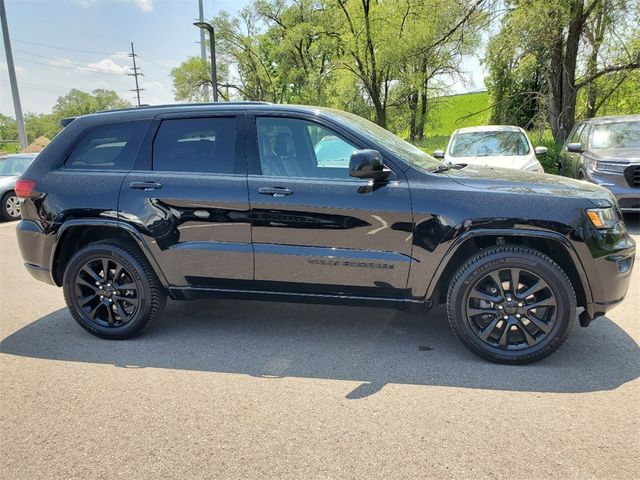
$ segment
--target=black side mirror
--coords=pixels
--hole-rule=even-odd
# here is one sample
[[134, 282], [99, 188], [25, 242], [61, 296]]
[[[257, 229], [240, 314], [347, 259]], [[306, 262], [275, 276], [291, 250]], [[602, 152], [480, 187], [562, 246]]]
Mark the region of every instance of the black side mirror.
[[369, 178], [377, 181], [386, 179], [390, 173], [390, 171], [384, 169], [384, 167], [381, 155], [377, 150], [367, 149], [366, 149], [353, 152], [350, 158], [349, 169], [349, 175], [358, 178]]
[[576, 153], [580, 154], [584, 152], [584, 150], [581, 144], [579, 143], [568, 143], [567, 146], [567, 151], [572, 153]]

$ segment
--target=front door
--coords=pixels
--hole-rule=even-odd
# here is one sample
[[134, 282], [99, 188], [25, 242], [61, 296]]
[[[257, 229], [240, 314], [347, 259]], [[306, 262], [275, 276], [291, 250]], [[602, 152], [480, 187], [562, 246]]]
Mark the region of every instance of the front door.
[[124, 179], [119, 202], [119, 219], [135, 228], [144, 236], [170, 285], [217, 288], [249, 288], [253, 281], [253, 263], [246, 172], [245, 140], [243, 131], [244, 115], [222, 112], [217, 116], [203, 116], [197, 117], [169, 116], [158, 120], [148, 135], [134, 170]]
[[352, 151], [365, 147], [346, 132], [310, 119], [279, 116], [258, 116], [254, 118], [255, 142], [248, 141], [250, 173], [248, 181], [252, 223], [256, 288], [271, 290], [324, 294], [343, 294], [388, 297], [407, 297], [407, 280], [411, 263], [411, 233], [412, 217], [408, 184], [401, 170], [389, 164], [393, 172], [387, 182], [374, 184], [370, 180], [350, 178], [348, 167]]

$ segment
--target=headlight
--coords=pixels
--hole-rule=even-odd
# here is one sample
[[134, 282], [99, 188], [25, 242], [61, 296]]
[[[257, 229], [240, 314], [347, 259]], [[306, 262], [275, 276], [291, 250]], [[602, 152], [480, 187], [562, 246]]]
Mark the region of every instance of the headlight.
[[594, 226], [598, 229], [610, 229], [614, 228], [618, 221], [618, 219], [615, 210], [612, 206], [608, 208], [601, 208], [589, 209], [586, 211], [587, 215]]
[[623, 173], [624, 171], [629, 165], [628, 163], [622, 163], [610, 162], [598, 161], [594, 163], [594, 169], [598, 171], [604, 172], [615, 173]]

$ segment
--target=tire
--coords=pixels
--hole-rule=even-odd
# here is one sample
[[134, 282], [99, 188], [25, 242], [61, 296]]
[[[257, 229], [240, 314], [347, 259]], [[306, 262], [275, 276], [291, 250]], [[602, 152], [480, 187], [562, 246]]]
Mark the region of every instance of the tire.
[[509, 364], [522, 364], [534, 362], [546, 357], [558, 349], [573, 329], [577, 317], [576, 296], [571, 282], [563, 270], [549, 257], [533, 249], [514, 246], [502, 246], [488, 249], [469, 259], [456, 273], [448, 291], [447, 300], [447, 315], [453, 331], [466, 347], [476, 354], [493, 362]]
[[[90, 244], [81, 249], [71, 258], [64, 273], [63, 286], [65, 300], [72, 315], [78, 324], [90, 333], [98, 337], [108, 339], [126, 339], [140, 333], [148, 327], [159, 317], [166, 303], [166, 293], [150, 265], [141, 253], [127, 244], [114, 241], [104, 241]], [[105, 278], [104, 271], [108, 272]]]
[[0, 215], [3, 220], [12, 221], [21, 219], [19, 200], [17, 196], [14, 191], [9, 191], [2, 196], [0, 210]]

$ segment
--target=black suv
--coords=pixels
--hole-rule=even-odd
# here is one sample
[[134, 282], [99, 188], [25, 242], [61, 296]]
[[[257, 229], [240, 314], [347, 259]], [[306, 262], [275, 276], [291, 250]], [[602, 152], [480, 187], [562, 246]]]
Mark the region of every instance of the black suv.
[[108, 339], [124, 339], [142, 331], [160, 315], [167, 296], [176, 299], [214, 296], [312, 302], [344, 302], [404, 306], [429, 306], [445, 301], [452, 330], [471, 351], [491, 360], [507, 363], [527, 363], [549, 355], [565, 340], [577, 319], [584, 326], [622, 300], [628, 287], [635, 249], [612, 194], [602, 187], [561, 177], [466, 165], [447, 166], [371, 122], [344, 112], [314, 107], [243, 103], [146, 107], [100, 113], [63, 121], [66, 127], [35, 160], [17, 183], [15, 192], [24, 199], [17, 234], [26, 267], [36, 279], [62, 287], [70, 311], [78, 323], [90, 333]]

